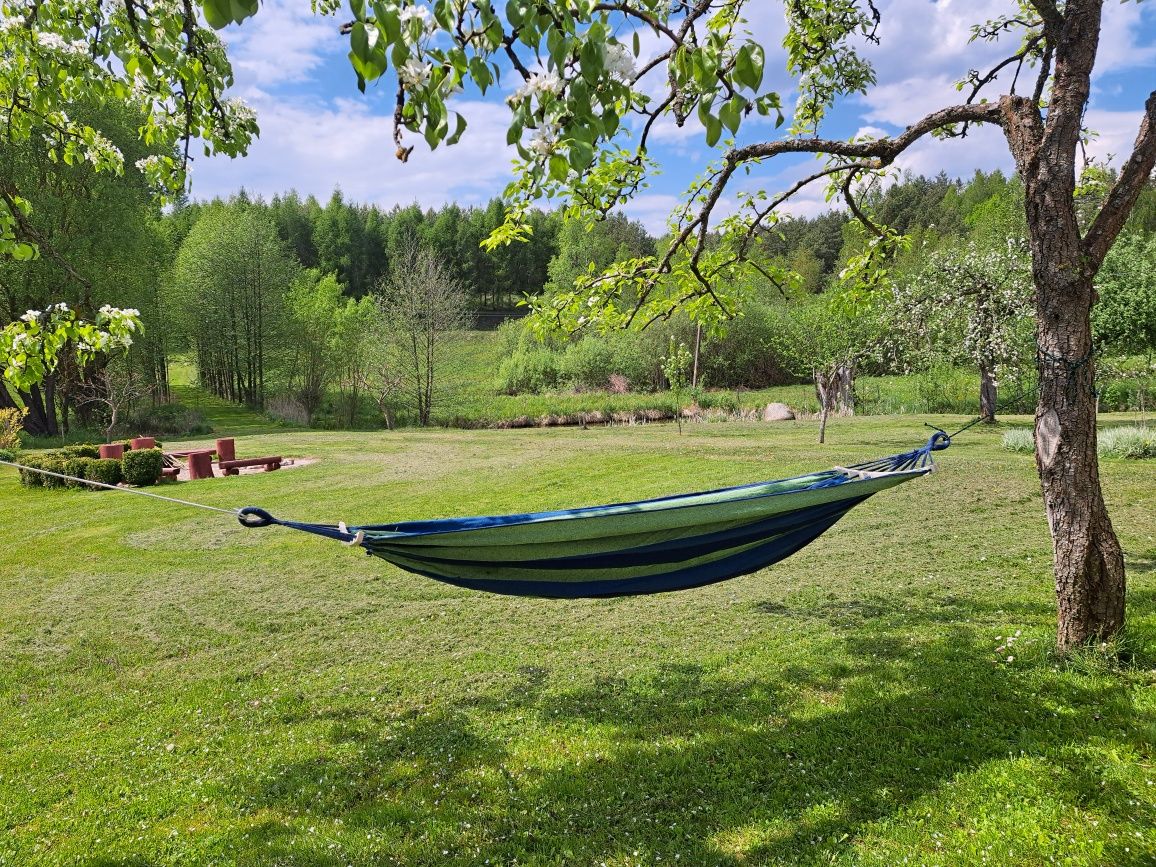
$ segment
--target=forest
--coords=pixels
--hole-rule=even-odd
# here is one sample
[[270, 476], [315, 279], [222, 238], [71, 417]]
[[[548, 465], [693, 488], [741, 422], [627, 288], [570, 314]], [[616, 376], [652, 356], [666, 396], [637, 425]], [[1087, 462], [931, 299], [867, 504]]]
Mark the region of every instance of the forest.
[[[195, 417], [174, 404], [168, 376], [175, 361], [191, 367], [197, 384], [217, 396], [295, 423], [342, 427], [487, 423], [460, 394], [555, 395], [560, 406], [577, 391], [596, 409], [599, 394], [659, 393], [686, 379], [685, 404], [719, 404], [718, 391], [755, 390], [796, 382], [812, 382], [819, 414], [855, 412], [859, 377], [908, 374], [973, 381], [968, 409], [990, 417], [1014, 393], [1020, 411], [1030, 406], [1035, 355], [1031, 269], [1026, 247], [1021, 185], [998, 171], [961, 178], [901, 175], [864, 191], [862, 206], [904, 238], [881, 281], [862, 282], [857, 264], [869, 246], [860, 225], [843, 210], [781, 220], [761, 237], [760, 266], [727, 292], [739, 301], [729, 321], [696, 326], [684, 310], [639, 329], [546, 333], [521, 319], [529, 298], [546, 305], [616, 262], [653, 254], [669, 242], [619, 213], [597, 222], [566, 219], [560, 211], [533, 211], [528, 240], [485, 250], [481, 244], [504, 220], [503, 204], [384, 207], [356, 202], [356, 191], [335, 190], [325, 204], [290, 190], [266, 200], [241, 190], [227, 200], [183, 201], [162, 211], [140, 169], [117, 176], [55, 161], [34, 140], [0, 145], [0, 171], [44, 192], [29, 222], [43, 252], [37, 261], [0, 263], [0, 319], [6, 323], [61, 302], [84, 317], [107, 305], [138, 310], [143, 328], [128, 351], [79, 370], [67, 363], [30, 389], [0, 388], [0, 406], [25, 407], [24, 427], [37, 436], [108, 427], [110, 411], [141, 429]], [[1105, 409], [1146, 409], [1156, 400], [1152, 366], [1156, 335], [1156, 190], [1150, 183], [1100, 274], [1094, 322]], [[93, 119], [112, 131], [129, 165], [150, 159], [128, 111], [102, 107]], [[1082, 194], [1093, 208], [1112, 175], [1094, 166], [1084, 173]], [[472, 332], [489, 347], [484, 362], [472, 366], [463, 336]]]

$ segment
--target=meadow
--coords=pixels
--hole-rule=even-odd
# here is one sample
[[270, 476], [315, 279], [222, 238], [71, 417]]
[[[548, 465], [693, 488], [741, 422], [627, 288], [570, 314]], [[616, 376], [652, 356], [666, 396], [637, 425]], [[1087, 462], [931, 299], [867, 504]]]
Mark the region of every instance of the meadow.
[[[558, 602], [471, 593], [405, 573], [340, 545], [278, 528], [244, 529], [230, 518], [118, 493], [19, 488], [14, 470], [0, 470], [0, 865], [477, 865], [1012, 864], [1143, 865], [1156, 859], [1156, 461], [1104, 460], [1104, 489], [1129, 565], [1129, 627], [1122, 642], [1065, 660], [1054, 658], [1050, 547], [1032, 456], [1003, 449], [999, 425], [972, 429], [938, 457], [939, 471], [867, 501], [802, 553], [755, 575], [674, 595]], [[819, 447], [813, 421], [672, 425], [496, 430], [313, 431], [280, 427], [204, 398], [199, 404], [221, 435], [238, 435], [238, 453], [318, 458], [302, 469], [181, 484], [161, 492], [220, 507], [263, 506], [279, 517], [354, 524], [413, 518], [509, 512], [619, 501], [778, 477], [908, 449], [926, 439], [921, 416], [836, 419]]]

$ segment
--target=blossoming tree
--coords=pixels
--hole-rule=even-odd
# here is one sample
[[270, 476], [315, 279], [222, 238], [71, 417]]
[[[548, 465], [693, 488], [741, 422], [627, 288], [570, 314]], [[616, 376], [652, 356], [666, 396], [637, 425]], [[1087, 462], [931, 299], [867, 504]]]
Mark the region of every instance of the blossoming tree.
[[986, 421], [994, 421], [997, 403], [997, 373], [1003, 368], [1018, 369], [1030, 360], [1033, 294], [1029, 256], [1026, 243], [1012, 236], [997, 246], [971, 242], [933, 252], [914, 275], [895, 284], [890, 305], [893, 333], [905, 344], [902, 351], [908, 356], [936, 356], [956, 363], [969, 362], [979, 370], [979, 413]]
[[[0, 388], [37, 396], [25, 407], [32, 415], [55, 411], [52, 396], [40, 400], [39, 386], [71, 355], [78, 367], [83, 368], [103, 355], [127, 348], [132, 345], [132, 336], [141, 330], [139, 311], [104, 305], [92, 321], [81, 320], [65, 303], [59, 303], [43, 311], [29, 310], [16, 321], [0, 329]], [[30, 419], [32, 430], [45, 433], [50, 427], [46, 418], [39, 417]]]
[[[181, 191], [193, 142], [202, 142], [207, 153], [242, 154], [257, 130], [254, 113], [240, 102], [222, 96], [233, 79], [221, 40], [199, 21], [195, 3], [178, 0], [35, 0], [0, 0], [0, 140], [19, 142], [34, 134], [43, 135], [51, 157], [69, 164], [87, 161], [96, 171], [124, 172], [124, 155], [100, 129], [70, 117], [69, 108], [77, 102], [129, 104], [145, 117], [140, 137], [167, 155], [144, 158], [136, 166], [162, 196]], [[35, 203], [34, 191], [18, 189], [11, 178], [0, 177], [0, 256], [25, 261], [39, 255], [42, 240], [27, 218]], [[235, 4], [250, 14], [257, 11], [258, 0], [244, 0]]]

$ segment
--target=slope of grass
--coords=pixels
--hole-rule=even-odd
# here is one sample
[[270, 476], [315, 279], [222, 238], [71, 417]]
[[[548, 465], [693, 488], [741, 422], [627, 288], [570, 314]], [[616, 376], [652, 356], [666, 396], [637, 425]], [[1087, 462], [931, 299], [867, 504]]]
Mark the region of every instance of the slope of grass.
[[[1094, 653], [1063, 664], [1048, 654], [1054, 628], [1049, 541], [1031, 456], [1006, 452], [998, 429], [974, 429], [940, 456], [941, 471], [868, 501], [805, 551], [764, 572], [698, 590], [650, 597], [564, 602], [474, 594], [410, 575], [333, 543], [282, 529], [245, 530], [228, 518], [121, 494], [19, 489], [13, 471], [0, 472], [0, 864], [476, 865], [807, 864], [1150, 864], [1156, 857], [1156, 466], [1106, 460], [1103, 480], [1130, 567], [1129, 662]], [[282, 517], [353, 523], [593, 504], [776, 477], [888, 453], [923, 440], [913, 418], [837, 420], [826, 447], [814, 446], [814, 423], [696, 425], [680, 438], [670, 424], [630, 428], [354, 433], [267, 431], [242, 438], [237, 451], [319, 457], [307, 468], [183, 484], [168, 493], [217, 506], [262, 505]], [[241, 419], [218, 417], [212, 423], [235, 434]]]

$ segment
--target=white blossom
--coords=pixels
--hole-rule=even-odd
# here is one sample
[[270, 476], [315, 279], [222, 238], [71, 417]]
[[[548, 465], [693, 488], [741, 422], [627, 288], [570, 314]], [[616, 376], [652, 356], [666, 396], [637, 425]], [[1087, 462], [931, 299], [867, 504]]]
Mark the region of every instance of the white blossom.
[[29, 324], [36, 322], [43, 313], [40, 311], [28, 309], [19, 319]]
[[143, 173], [158, 170], [161, 166], [161, 158], [156, 155], [150, 155], [135, 161], [136, 168]]
[[427, 23], [430, 17], [429, 10], [423, 6], [409, 6], [399, 11], [399, 17], [403, 27], [410, 21], [415, 20], [421, 21], [423, 24]]
[[418, 58], [410, 58], [398, 71], [398, 76], [406, 87], [419, 87], [424, 85], [429, 79], [432, 68], [432, 64], [422, 64]]
[[530, 141], [529, 144], [530, 149], [542, 156], [550, 154], [554, 149], [556, 145], [556, 132], [549, 127], [543, 126], [538, 129]]
[[612, 76], [622, 81], [631, 81], [635, 75], [634, 59], [631, 52], [625, 45], [614, 43], [606, 46], [606, 68]]
[[245, 122], [256, 120], [256, 113], [249, 105], [239, 98], [234, 98], [226, 101], [226, 106], [237, 121]]
[[540, 96], [547, 93], [556, 96], [562, 92], [563, 83], [555, 71], [549, 71], [542, 73], [535, 73], [516, 90], [511, 99], [516, 102], [531, 96]]

